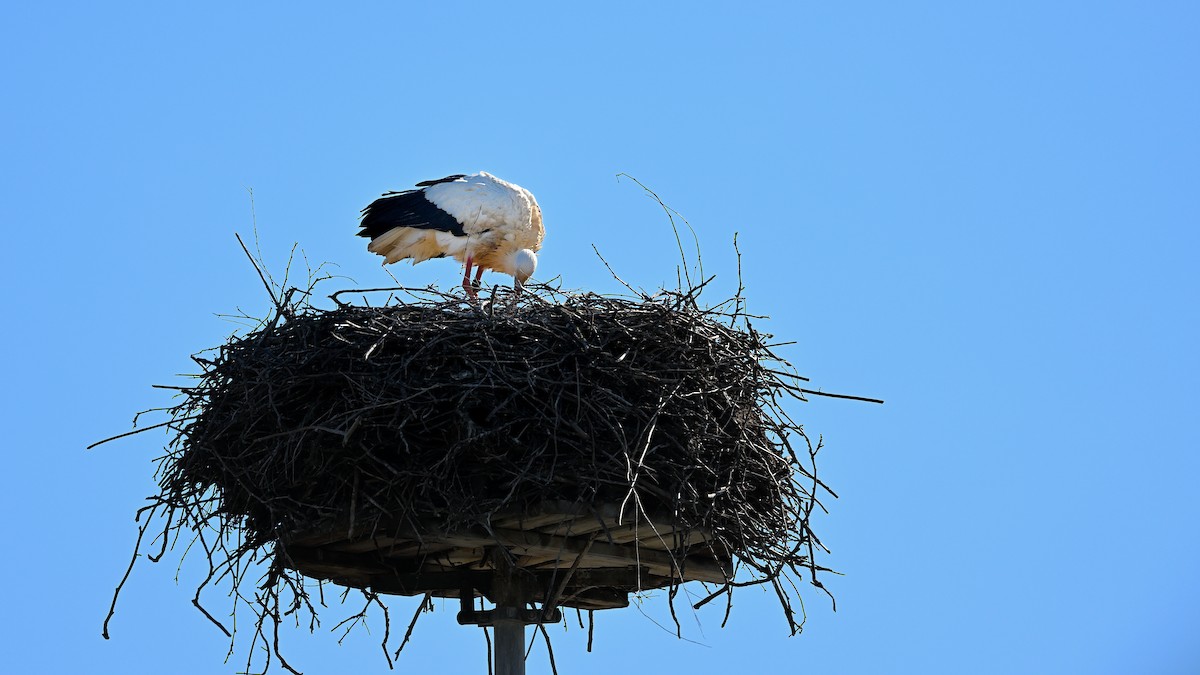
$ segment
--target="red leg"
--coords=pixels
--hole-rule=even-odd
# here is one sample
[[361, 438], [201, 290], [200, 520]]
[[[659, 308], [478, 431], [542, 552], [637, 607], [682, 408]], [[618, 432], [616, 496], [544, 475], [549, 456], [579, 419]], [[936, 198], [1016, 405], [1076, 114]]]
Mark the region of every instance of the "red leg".
[[470, 279], [470, 275], [473, 261], [471, 255], [466, 258], [463, 280], [463, 286], [469, 298], [473, 300], [477, 300], [477, 295], [475, 289], [472, 285]]
[[476, 272], [473, 283], [473, 287], [477, 292], [481, 287], [481, 279], [484, 269], [482, 266], [478, 266]]

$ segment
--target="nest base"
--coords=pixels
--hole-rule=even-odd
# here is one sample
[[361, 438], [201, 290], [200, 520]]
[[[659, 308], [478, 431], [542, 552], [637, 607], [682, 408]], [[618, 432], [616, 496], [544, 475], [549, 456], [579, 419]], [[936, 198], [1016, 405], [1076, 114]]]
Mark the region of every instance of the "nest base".
[[392, 527], [374, 524], [368, 529], [343, 522], [282, 538], [284, 565], [312, 578], [329, 580], [337, 584], [387, 594], [459, 598], [481, 594], [496, 602], [497, 574], [516, 574], [529, 588], [527, 599], [549, 605], [591, 610], [627, 607], [629, 593], [676, 585], [686, 581], [725, 583], [733, 574], [732, 560], [719, 556], [711, 545], [712, 535], [702, 530], [681, 531], [673, 528], [671, 517], [621, 515], [619, 505], [607, 504], [595, 508], [567, 502], [544, 502], [533, 509], [495, 514], [489, 522], [449, 530], [432, 523]]

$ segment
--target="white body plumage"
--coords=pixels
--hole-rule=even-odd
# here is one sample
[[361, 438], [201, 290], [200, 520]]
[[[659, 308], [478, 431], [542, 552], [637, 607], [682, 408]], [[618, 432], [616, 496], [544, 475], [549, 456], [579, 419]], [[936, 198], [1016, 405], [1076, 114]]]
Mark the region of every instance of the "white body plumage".
[[[364, 209], [360, 235], [371, 238], [368, 250], [384, 256], [386, 264], [410, 258], [415, 263], [431, 258], [447, 256], [455, 258], [465, 265], [464, 285], [472, 295], [483, 269], [493, 269], [513, 276], [518, 285], [528, 279], [537, 267], [536, 251], [540, 249], [544, 234], [540, 206], [528, 190], [482, 171], [472, 175], [457, 175], [417, 184], [419, 189], [387, 194]], [[476, 283], [472, 286], [469, 277], [472, 266], [477, 266]]]

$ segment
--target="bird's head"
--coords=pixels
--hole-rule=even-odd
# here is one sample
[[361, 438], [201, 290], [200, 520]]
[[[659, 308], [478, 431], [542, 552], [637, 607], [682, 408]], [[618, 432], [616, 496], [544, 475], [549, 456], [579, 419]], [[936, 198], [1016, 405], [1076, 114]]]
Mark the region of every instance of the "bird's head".
[[520, 249], [513, 254], [511, 260], [511, 273], [514, 278], [514, 288], [519, 288], [532, 276], [536, 269], [537, 265], [537, 255], [530, 249]]

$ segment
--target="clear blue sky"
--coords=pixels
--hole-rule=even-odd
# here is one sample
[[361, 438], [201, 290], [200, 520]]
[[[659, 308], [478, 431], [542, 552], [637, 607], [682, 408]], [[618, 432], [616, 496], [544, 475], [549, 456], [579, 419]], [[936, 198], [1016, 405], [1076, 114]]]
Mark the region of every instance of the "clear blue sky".
[[[674, 671], [710, 674], [747, 666], [811, 673], [1192, 673], [1200, 671], [1200, 558], [1197, 431], [1197, 226], [1200, 222], [1200, 10], [1185, 2], [824, 3], [601, 3], [382, 3], [347, 9], [304, 2], [163, 8], [163, 4], [10, 3], [0, 20], [0, 214], [6, 235], [3, 408], [6, 453], [0, 480], [6, 672], [236, 673], [240, 656], [223, 665], [226, 641], [189, 603], [201, 567], [168, 561], [135, 570], [106, 643], [99, 627], [135, 536], [132, 514], [154, 487], [151, 473], [165, 437], [155, 432], [85, 453], [87, 443], [128, 429], [132, 412], [166, 404], [176, 374], [195, 371], [188, 354], [219, 343], [237, 326], [216, 316], [242, 308], [262, 314], [268, 303], [232, 235], [251, 232], [251, 187], [263, 250], [277, 272], [293, 243], [363, 286], [389, 282], [354, 231], [358, 210], [381, 192], [455, 172], [489, 171], [532, 189], [544, 208], [548, 230], [539, 276], [588, 290], [619, 291], [590, 250], [594, 243], [629, 281], [650, 288], [674, 277], [673, 240], [660, 211], [618, 172], [632, 173], [690, 219], [703, 241], [706, 264], [731, 290], [732, 233], [739, 232], [751, 309], [773, 316], [764, 328], [799, 343], [783, 352], [820, 387], [887, 398], [885, 407], [817, 399], [791, 412], [828, 443], [821, 470], [841, 496], [817, 530], [832, 549], [838, 612], [810, 593], [805, 634], [789, 640], [773, 597], [753, 590], [738, 595], [729, 628], [719, 629], [720, 610], [683, 617], [690, 642], [674, 640], [636, 609], [600, 614], [594, 654], [577, 628], [553, 630], [563, 674]], [[421, 620], [400, 668], [484, 673], [482, 637], [456, 625], [452, 603]], [[373, 635], [339, 646], [322, 637], [288, 636], [293, 661], [308, 673], [386, 673]], [[394, 271], [411, 284], [455, 283], [455, 265], [439, 260]], [[396, 599], [395, 613], [404, 623], [415, 601]], [[646, 614], [661, 619], [662, 597], [648, 600]], [[529, 672], [549, 672], [539, 648]]]

